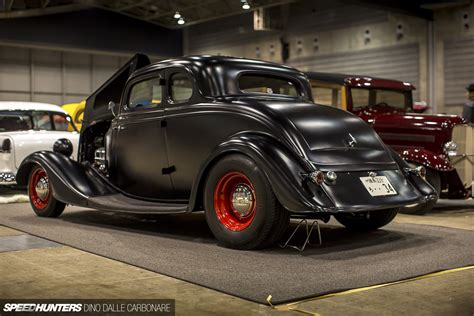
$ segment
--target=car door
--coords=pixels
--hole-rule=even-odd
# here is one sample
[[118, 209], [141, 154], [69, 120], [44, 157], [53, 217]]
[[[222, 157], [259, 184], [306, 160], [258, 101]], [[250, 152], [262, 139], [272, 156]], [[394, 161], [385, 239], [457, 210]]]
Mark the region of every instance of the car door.
[[224, 141], [237, 132], [242, 130], [244, 126], [250, 130], [257, 128], [242, 117], [232, 112], [230, 108], [224, 109], [220, 102], [212, 101], [201, 95], [197, 80], [186, 69], [171, 68], [166, 71], [167, 93], [165, 111], [166, 126], [165, 131], [168, 157], [170, 166], [173, 189], [173, 195], [176, 199], [183, 200], [189, 199], [193, 185], [204, 162], [211, 153]]
[[120, 188], [127, 193], [134, 196], [168, 201], [172, 187], [168, 170], [167, 155], [163, 131], [163, 109], [162, 105], [163, 85], [164, 81], [161, 72], [154, 72], [152, 76], [141, 77], [128, 84], [122, 102], [119, 115], [113, 121], [111, 160], [113, 167], [111, 174], [111, 180]]

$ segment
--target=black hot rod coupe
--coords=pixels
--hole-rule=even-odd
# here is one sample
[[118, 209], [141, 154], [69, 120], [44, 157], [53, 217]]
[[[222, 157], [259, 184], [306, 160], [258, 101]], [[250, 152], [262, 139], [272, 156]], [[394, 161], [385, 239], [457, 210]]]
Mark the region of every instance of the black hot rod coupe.
[[423, 178], [424, 168], [412, 169], [386, 147], [371, 127], [354, 115], [338, 109], [311, 104], [311, 88], [304, 74], [292, 68], [268, 62], [219, 56], [192, 56], [167, 60], [151, 64], [146, 56], [137, 54], [87, 99], [77, 161], [70, 158], [72, 146], [66, 141], [58, 141], [53, 151], [36, 152], [25, 159], [18, 172], [17, 182], [28, 186], [31, 204], [37, 216], [58, 217], [69, 204], [99, 209], [141, 213], [185, 213], [204, 210], [209, 227], [215, 236], [224, 246], [241, 249], [252, 249], [270, 246], [280, 239], [288, 224], [290, 216], [328, 219], [332, 215], [348, 228], [362, 230], [376, 229], [390, 222], [400, 207], [437, 198], [434, 190]]

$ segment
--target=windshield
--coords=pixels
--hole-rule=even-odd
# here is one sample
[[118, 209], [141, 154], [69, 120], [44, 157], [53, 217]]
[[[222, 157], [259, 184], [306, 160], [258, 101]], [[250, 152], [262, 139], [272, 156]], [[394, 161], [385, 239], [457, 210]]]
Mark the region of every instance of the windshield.
[[239, 77], [238, 82], [240, 90], [245, 93], [270, 94], [280, 95], [294, 97], [298, 97], [302, 96], [300, 89], [297, 85], [297, 83], [289, 79], [283, 77], [273, 76], [258, 74], [244, 74]]
[[363, 108], [369, 106], [390, 106], [398, 109], [402, 109], [406, 110], [411, 109], [411, 91], [404, 91], [384, 89], [351, 88], [350, 91], [351, 93], [353, 109]]
[[67, 131], [71, 132], [77, 130], [72, 121], [71, 117], [65, 114], [57, 112], [39, 111], [0, 111], [0, 132], [30, 130], [44, 130]]

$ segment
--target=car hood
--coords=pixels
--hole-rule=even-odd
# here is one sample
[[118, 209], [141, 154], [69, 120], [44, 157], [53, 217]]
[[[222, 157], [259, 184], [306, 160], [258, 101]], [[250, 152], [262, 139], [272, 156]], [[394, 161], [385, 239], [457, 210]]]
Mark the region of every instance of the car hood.
[[7, 159], [11, 160], [13, 161], [9, 161], [10, 168], [18, 168], [22, 161], [29, 155], [37, 151], [46, 150], [52, 150], [55, 141], [61, 138], [67, 138], [73, 143], [73, 156], [75, 160], [77, 156], [79, 138], [80, 134], [76, 132], [48, 131], [35, 131], [32, 130], [28, 131], [4, 132], [0, 133], [0, 145], [5, 138], [11, 138], [13, 149], [13, 155]]
[[19, 141], [28, 140], [32, 141], [42, 139], [54, 139], [65, 138], [74, 139], [79, 138], [79, 133], [75, 132], [57, 131], [51, 131], [41, 130], [39, 131], [30, 130], [26, 131], [2, 132], [0, 132], [0, 138], [9, 137], [13, 140]]
[[294, 131], [294, 136], [302, 146], [308, 158], [321, 169], [342, 170], [376, 170], [396, 168], [396, 164], [377, 134], [367, 123], [351, 113], [332, 107], [306, 102], [271, 100], [258, 100], [258, 105], [277, 116], [279, 121], [287, 121], [287, 129]]

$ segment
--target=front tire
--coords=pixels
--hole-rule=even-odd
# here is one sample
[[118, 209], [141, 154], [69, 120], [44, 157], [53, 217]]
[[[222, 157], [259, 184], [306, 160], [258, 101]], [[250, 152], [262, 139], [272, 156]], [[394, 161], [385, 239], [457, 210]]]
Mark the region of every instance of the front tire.
[[65, 203], [59, 201], [55, 199], [52, 193], [52, 189], [49, 183], [48, 176], [45, 170], [41, 166], [37, 165], [33, 167], [30, 173], [28, 184], [28, 192], [30, 203], [33, 209], [37, 216], [44, 217], [57, 217], [61, 215], [65, 208]]
[[281, 238], [289, 223], [289, 212], [283, 208], [276, 198], [270, 185], [263, 171], [257, 166], [253, 160], [243, 155], [231, 155], [223, 158], [209, 171], [204, 191], [204, 203], [206, 219], [210, 229], [218, 241], [225, 247], [246, 250], [257, 249], [271, 246]]
[[346, 228], [357, 231], [370, 231], [375, 230], [390, 223], [394, 219], [398, 212], [398, 208], [394, 209], [390, 209], [374, 211], [367, 212], [349, 213], [342, 213], [334, 215], [337, 221], [344, 225]]

